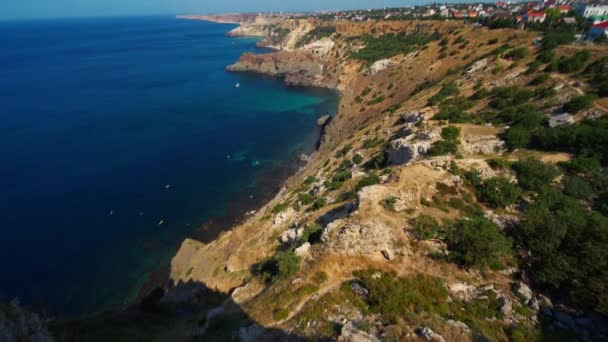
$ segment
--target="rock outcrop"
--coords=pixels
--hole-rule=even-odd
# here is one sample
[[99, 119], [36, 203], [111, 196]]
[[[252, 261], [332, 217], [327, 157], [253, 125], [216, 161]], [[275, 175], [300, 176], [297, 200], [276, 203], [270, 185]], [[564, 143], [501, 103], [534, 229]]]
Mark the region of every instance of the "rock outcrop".
[[0, 304], [0, 341], [5, 342], [20, 341], [43, 342], [49, 342], [54, 340], [38, 315], [27, 310], [21, 307], [18, 301], [14, 300], [7, 304]]
[[279, 77], [284, 77], [287, 84], [292, 85], [325, 86], [322, 82], [324, 66], [318, 62], [312, 53], [305, 51], [289, 52], [282, 51], [268, 54], [245, 54], [234, 64], [227, 67], [227, 70], [238, 72], [254, 72]]
[[394, 253], [394, 236], [392, 231], [387, 225], [377, 222], [369, 222], [358, 224], [347, 222], [344, 220], [336, 220], [325, 227], [322, 233], [321, 239], [330, 253], [346, 255], [371, 255], [375, 254], [381, 256], [383, 251], [390, 253]]

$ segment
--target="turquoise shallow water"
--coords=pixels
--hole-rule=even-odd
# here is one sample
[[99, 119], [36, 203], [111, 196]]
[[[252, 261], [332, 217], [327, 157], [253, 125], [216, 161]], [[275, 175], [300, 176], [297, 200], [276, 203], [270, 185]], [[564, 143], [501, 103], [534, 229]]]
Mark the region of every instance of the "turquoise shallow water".
[[0, 207], [2, 246], [0, 250], [0, 265], [3, 269], [0, 295], [6, 299], [17, 296], [25, 303], [57, 313], [76, 314], [118, 307], [131, 301], [151, 271], [167, 263], [184, 237], [197, 235], [197, 228], [210, 218], [225, 215], [231, 202], [265, 190], [299, 154], [311, 152], [319, 134], [315, 122], [320, 115], [336, 112], [337, 95], [323, 90], [286, 88], [280, 80], [248, 74], [227, 73], [224, 69], [244, 52], [255, 52], [255, 39], [229, 38], [224, 34], [234, 26], [162, 17], [0, 22], [0, 101], [2, 105], [0, 129]]

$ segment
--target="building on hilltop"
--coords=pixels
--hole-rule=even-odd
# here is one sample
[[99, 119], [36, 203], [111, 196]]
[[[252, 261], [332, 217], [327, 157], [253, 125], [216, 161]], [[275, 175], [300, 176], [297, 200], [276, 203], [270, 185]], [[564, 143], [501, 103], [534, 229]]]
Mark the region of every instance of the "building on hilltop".
[[588, 38], [592, 40], [596, 39], [602, 35], [606, 36], [607, 39], [608, 37], [608, 21], [602, 23], [593, 25], [590, 29], [588, 33]]
[[546, 17], [546, 13], [541, 11], [530, 11], [525, 14], [525, 19], [527, 23], [542, 23], [545, 21]]
[[608, 5], [600, 5], [602, 6], [593, 5], [581, 4], [581, 5], [577, 7], [577, 12], [581, 15], [587, 18], [595, 16], [607, 16], [608, 14]]

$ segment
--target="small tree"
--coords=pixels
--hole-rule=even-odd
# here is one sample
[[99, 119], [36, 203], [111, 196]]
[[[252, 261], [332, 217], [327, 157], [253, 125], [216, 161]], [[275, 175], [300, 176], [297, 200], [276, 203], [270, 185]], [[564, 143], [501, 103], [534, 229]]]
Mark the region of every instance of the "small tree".
[[441, 137], [446, 140], [451, 141], [457, 141], [459, 138], [461, 130], [458, 127], [450, 125], [442, 129], [441, 133]]
[[521, 195], [521, 191], [518, 186], [508, 181], [508, 179], [501, 177], [493, 177], [483, 182], [483, 183], [478, 189], [478, 195], [482, 201], [495, 208], [504, 208], [516, 202]]
[[483, 268], [488, 266], [494, 268], [500, 266], [502, 258], [510, 254], [512, 242], [501, 233], [496, 225], [487, 219], [481, 216], [476, 216], [459, 220], [448, 235], [447, 242], [451, 258], [460, 263], [466, 266], [477, 266]]
[[513, 168], [517, 173], [517, 178], [520, 186], [526, 190], [539, 191], [550, 184], [558, 174], [558, 170], [552, 165], [546, 164], [539, 160], [534, 158], [527, 158], [514, 163]]

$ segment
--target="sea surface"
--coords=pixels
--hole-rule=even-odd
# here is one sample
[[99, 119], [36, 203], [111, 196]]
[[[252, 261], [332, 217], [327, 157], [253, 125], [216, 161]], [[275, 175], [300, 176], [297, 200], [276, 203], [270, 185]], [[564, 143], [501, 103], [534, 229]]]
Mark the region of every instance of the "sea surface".
[[235, 26], [163, 17], [76, 19], [0, 22], [0, 301], [18, 297], [22, 303], [59, 315], [74, 315], [121, 307], [133, 301], [152, 271], [168, 264], [183, 238], [196, 235], [201, 225], [211, 218], [224, 216], [235, 199], [254, 198], [270, 181], [280, 182], [279, 174], [302, 153], [311, 153], [320, 134], [315, 122], [319, 116], [335, 112], [338, 99], [335, 93], [317, 89], [286, 88], [280, 80], [249, 74], [227, 73], [224, 68], [245, 52], [256, 52], [255, 39], [226, 37], [226, 33]]

